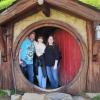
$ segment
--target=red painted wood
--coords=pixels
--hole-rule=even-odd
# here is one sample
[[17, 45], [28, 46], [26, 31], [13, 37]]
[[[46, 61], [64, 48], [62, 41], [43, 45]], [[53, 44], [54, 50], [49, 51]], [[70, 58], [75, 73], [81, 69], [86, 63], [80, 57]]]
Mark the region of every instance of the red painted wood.
[[60, 31], [56, 31], [55, 34], [55, 40], [59, 47], [61, 52], [62, 57], [60, 67], [60, 71], [59, 73], [60, 77], [60, 81], [62, 85], [69, 83], [70, 81], [74, 79], [74, 78], [78, 72], [80, 67], [81, 59], [81, 52], [79, 44], [77, 42], [74, 37], [67, 32], [63, 30], [58, 30]]

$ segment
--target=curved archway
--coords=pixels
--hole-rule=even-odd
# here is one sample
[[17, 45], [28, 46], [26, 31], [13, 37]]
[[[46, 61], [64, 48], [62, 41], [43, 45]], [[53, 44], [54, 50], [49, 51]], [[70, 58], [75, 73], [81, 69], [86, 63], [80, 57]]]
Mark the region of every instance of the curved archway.
[[[16, 54], [19, 50], [19, 48], [23, 40], [33, 31], [39, 28], [44, 27], [52, 27], [50, 26], [54, 27], [59, 28], [63, 30], [65, 30], [61, 33], [63, 34], [67, 32], [68, 33], [67, 35], [73, 39], [73, 44], [76, 40], [76, 44], [80, 50], [79, 49], [80, 54], [79, 56], [81, 57], [79, 67], [78, 65], [78, 69], [73, 78], [68, 81], [69, 82], [63, 82], [65, 81], [61, 80], [63, 85], [64, 86], [62, 86], [59, 88], [53, 90], [49, 89], [51, 90], [45, 90], [40, 88], [36, 86], [32, 86], [34, 85], [32, 84], [26, 79], [25, 78], [21, 72], [21, 71], [18, 65], [17, 66], [18, 70], [23, 81], [27, 83], [28, 86], [29, 84], [29, 86], [40, 90], [41, 91], [47, 91], [45, 92], [53, 91], [57, 91], [65, 87], [66, 85], [66, 87], [69, 86], [74, 83], [79, 76], [81, 72], [83, 67], [86, 66], [87, 62], [87, 57], [88, 59], [87, 54], [87, 50], [85, 45], [81, 37], [77, 31], [73, 28], [67, 24], [57, 20], [52, 20], [48, 19], [50, 20], [45, 20], [34, 23], [29, 26], [24, 30], [23, 30], [22, 34], [19, 35], [16, 40], [14, 44], [14, 55], [15, 59], [18, 59], [16, 56]], [[56, 41], [57, 39], [58, 38], [60, 38], [56, 36]], [[61, 35], [58, 33], [57, 33], [57, 34]], [[17, 61], [19, 60], [15, 60]]]

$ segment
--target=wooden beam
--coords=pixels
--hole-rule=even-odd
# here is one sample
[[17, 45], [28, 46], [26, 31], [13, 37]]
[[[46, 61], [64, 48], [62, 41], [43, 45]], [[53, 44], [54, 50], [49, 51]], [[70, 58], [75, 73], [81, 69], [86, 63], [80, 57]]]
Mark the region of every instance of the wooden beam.
[[3, 34], [2, 27], [0, 27], [0, 44], [1, 48], [0, 46], [1, 50], [1, 55], [3, 59], [3, 61], [6, 61], [7, 59], [7, 52], [6, 47], [7, 49], [6, 45]]
[[2, 33], [2, 28], [0, 26], [0, 47], [2, 54], [3, 56], [4, 54], [4, 43]]
[[45, 0], [47, 3], [53, 5], [51, 6], [55, 6], [60, 8], [65, 11], [68, 11], [72, 13], [81, 17], [83, 17], [89, 20], [96, 21], [100, 21], [100, 13], [94, 10], [79, 4], [79, 3], [76, 2], [71, 0]]
[[34, 6], [38, 3], [36, 1], [38, 0], [20, 0], [20, 1], [6, 10], [2, 13], [0, 15], [0, 24], [3, 24], [10, 20], [15, 18], [19, 16], [21, 16], [21, 14], [26, 13], [31, 9], [35, 7]]
[[89, 81], [90, 75], [89, 77], [90, 73], [89, 73], [91, 66], [92, 68], [93, 62], [92, 64], [93, 58], [93, 41], [94, 31], [93, 22], [87, 21], [86, 25], [87, 35], [88, 39], [87, 37], [88, 45], [88, 52], [89, 56], [88, 54], [89, 63], [88, 61], [89, 64], [87, 68], [87, 72], [86, 75], [87, 73], [86, 86], [86, 90], [88, 90]]
[[45, 2], [42, 8], [42, 10], [43, 14], [47, 17], [50, 17], [50, 6], [46, 3]]
[[[84, 17], [86, 19], [94, 21], [100, 21], [100, 13], [92, 9], [79, 4], [79, 3], [76, 2], [71, 0], [45, 0], [45, 2], [49, 4], [65, 11], [68, 13], [69, 12], [74, 14], [75, 15], [79, 15], [77, 16]], [[35, 6], [38, 5], [37, 0], [19, 0], [19, 2], [15, 4], [0, 14], [0, 25], [2, 25], [8, 22], [13, 21], [11, 20], [19, 17], [24, 14], [28, 12], [32, 9], [36, 9], [33, 7], [37, 7]], [[47, 16], [47, 10], [46, 13], [47, 17], [49, 14]]]

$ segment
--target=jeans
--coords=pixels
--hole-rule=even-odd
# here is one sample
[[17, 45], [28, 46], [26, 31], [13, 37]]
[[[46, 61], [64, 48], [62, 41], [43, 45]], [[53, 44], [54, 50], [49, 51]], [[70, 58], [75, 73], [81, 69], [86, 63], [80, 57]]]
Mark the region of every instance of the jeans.
[[34, 77], [34, 68], [33, 64], [27, 64], [25, 61], [21, 60], [23, 63], [20, 64], [20, 67], [24, 75], [29, 81], [33, 83]]
[[27, 64], [26, 67], [27, 68], [28, 80], [33, 83], [34, 77], [34, 73], [33, 72], [34, 68], [33, 70], [33, 64]]
[[24, 68], [21, 64], [20, 66], [21, 70], [26, 78], [28, 78], [26, 66]]
[[37, 74], [38, 83], [40, 87], [45, 89], [46, 87], [46, 76], [45, 78], [43, 74], [42, 67], [40, 65], [38, 68], [38, 76]]
[[53, 66], [46, 66], [47, 70], [47, 75], [48, 77], [52, 88], [57, 88], [58, 86], [58, 69], [54, 69]]
[[[35, 65], [38, 69], [39, 66], [42, 67], [42, 72], [44, 77], [47, 77], [46, 67], [45, 64], [44, 55], [39, 56], [41, 57], [36, 57], [36, 60]], [[38, 72], [37, 73], [38, 75]]]

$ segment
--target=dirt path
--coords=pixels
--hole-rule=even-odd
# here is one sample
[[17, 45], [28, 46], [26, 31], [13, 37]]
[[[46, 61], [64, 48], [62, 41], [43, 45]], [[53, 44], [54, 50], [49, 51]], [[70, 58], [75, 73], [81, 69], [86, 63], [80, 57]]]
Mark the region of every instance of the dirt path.
[[0, 97], [0, 100], [11, 100], [10, 97]]

